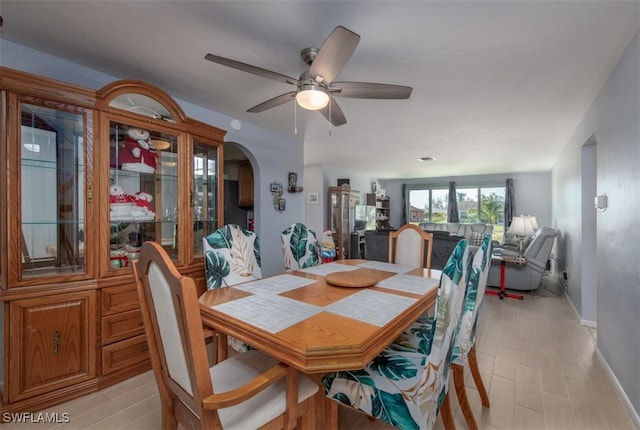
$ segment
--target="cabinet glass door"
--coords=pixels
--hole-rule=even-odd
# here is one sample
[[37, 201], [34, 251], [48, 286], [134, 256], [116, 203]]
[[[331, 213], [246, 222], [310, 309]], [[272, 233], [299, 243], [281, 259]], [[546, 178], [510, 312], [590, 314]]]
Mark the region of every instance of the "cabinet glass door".
[[204, 256], [202, 239], [217, 229], [219, 217], [218, 198], [218, 164], [217, 147], [196, 142], [194, 142], [193, 161], [193, 188], [192, 192], [193, 216], [193, 242], [194, 256]]
[[109, 224], [110, 230], [109, 257], [111, 270], [126, 267], [139, 257], [139, 252], [142, 242], [150, 240], [160, 243], [172, 259], [178, 259], [178, 215], [179, 211], [178, 190], [178, 136], [114, 121], [110, 121], [109, 129], [110, 137], [109, 194]]
[[341, 216], [341, 222], [339, 244], [340, 247], [339, 252], [339, 258], [346, 259], [348, 254], [349, 242], [349, 217], [350, 213], [349, 204], [349, 193], [343, 193], [341, 197], [341, 208], [340, 212]]
[[24, 103], [20, 105], [19, 150], [21, 195], [19, 245], [21, 249], [22, 279], [65, 274], [82, 274], [86, 272], [84, 235], [85, 229], [85, 195], [91, 204], [92, 190], [85, 190], [85, 115], [91, 115], [78, 108], [78, 112], [60, 110]]

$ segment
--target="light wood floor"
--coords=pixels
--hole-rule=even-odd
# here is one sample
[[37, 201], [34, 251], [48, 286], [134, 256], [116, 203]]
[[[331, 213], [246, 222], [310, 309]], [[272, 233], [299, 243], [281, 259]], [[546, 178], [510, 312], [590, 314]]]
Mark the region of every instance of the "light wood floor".
[[[635, 429], [632, 421], [594, 353], [594, 334], [581, 326], [566, 297], [553, 293], [559, 289], [546, 279], [533, 296], [527, 295], [523, 301], [486, 296], [483, 306], [477, 344], [478, 359], [482, 375], [490, 397], [491, 409], [483, 409], [472, 378], [467, 377], [467, 390], [477, 422], [482, 429]], [[156, 384], [150, 371], [106, 389], [57, 406], [46, 411], [70, 414], [70, 424], [51, 425], [7, 424], [2, 426], [3, 430], [28, 430], [32, 428], [83, 429], [117, 429], [154, 430], [162, 428]], [[341, 407], [340, 430], [365, 429], [383, 430], [393, 428]], [[450, 397], [457, 428], [467, 429], [452, 389]], [[442, 424], [439, 418], [436, 427], [442, 429]]]

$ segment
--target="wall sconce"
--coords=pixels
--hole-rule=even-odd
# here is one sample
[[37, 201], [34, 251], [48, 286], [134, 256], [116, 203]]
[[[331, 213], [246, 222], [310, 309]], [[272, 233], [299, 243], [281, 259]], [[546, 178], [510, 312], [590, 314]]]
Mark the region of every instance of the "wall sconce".
[[594, 207], [600, 211], [606, 211], [606, 210], [608, 206], [608, 201], [607, 194], [603, 193], [601, 194], [596, 196], [594, 200]]

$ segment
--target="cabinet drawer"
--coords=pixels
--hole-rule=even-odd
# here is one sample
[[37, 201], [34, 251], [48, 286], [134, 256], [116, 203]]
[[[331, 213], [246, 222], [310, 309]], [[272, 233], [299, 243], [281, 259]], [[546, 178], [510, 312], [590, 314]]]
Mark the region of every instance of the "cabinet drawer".
[[149, 352], [145, 335], [140, 335], [133, 338], [111, 344], [102, 348], [102, 374], [106, 375], [144, 361], [149, 360]]
[[102, 289], [101, 302], [102, 314], [103, 316], [120, 312], [127, 311], [139, 308], [139, 301], [135, 284], [126, 284], [117, 286], [104, 288]]
[[106, 345], [117, 341], [126, 339], [137, 335], [144, 334], [144, 325], [140, 309], [138, 309], [110, 315], [102, 318], [101, 325], [101, 344]]

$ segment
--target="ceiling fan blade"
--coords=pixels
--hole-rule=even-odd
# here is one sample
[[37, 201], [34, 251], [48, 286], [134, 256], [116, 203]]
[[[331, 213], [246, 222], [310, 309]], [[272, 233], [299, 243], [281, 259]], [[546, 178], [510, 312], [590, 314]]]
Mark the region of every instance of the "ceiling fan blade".
[[205, 57], [206, 60], [249, 73], [282, 82], [297, 85], [299, 80], [285, 75], [241, 62], [211, 54], [207, 54]]
[[[412, 92], [412, 87], [388, 84], [371, 83], [363, 82], [332, 82], [330, 90], [334, 96], [354, 98], [381, 99], [405, 99], [409, 98]], [[339, 88], [340, 90], [333, 91], [333, 88]]]
[[333, 126], [337, 127], [341, 125], [346, 124], [347, 121], [345, 116], [338, 104], [333, 97], [330, 96], [330, 103], [325, 107], [319, 110], [319, 111]]
[[360, 39], [359, 35], [341, 26], [337, 26], [328, 37], [320, 49], [309, 70], [309, 74], [313, 80], [319, 75], [323, 77], [323, 82], [328, 83], [332, 82], [333, 80], [343, 68], [351, 57]]
[[297, 92], [293, 91], [278, 96], [257, 105], [247, 110], [247, 112], [258, 113], [278, 106], [293, 100], [294, 100]]

